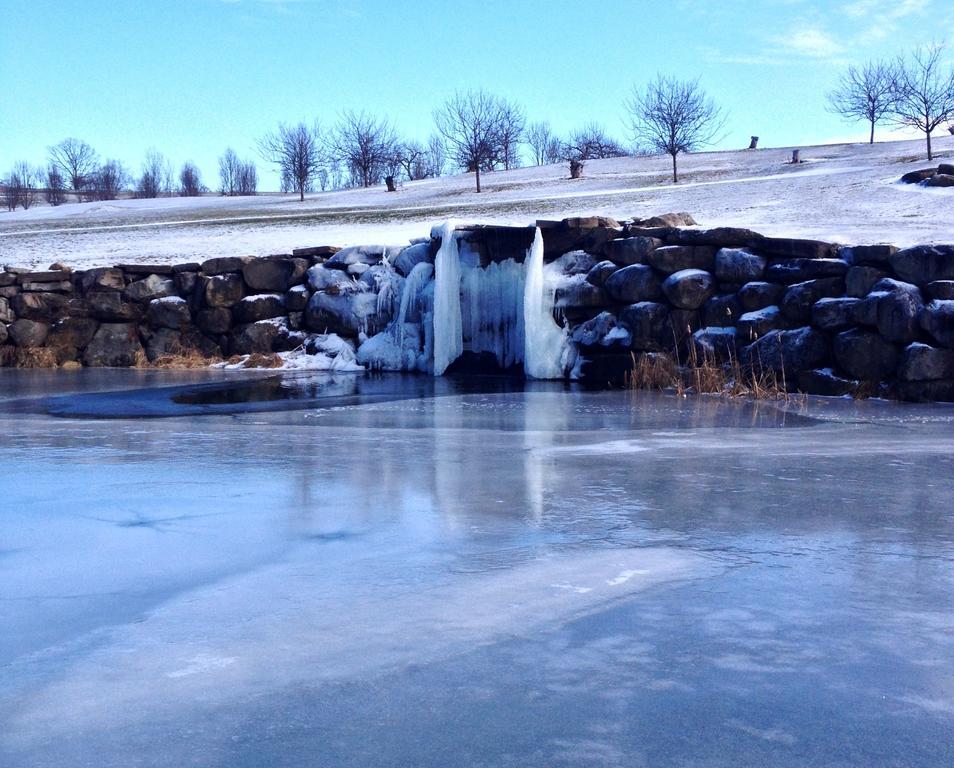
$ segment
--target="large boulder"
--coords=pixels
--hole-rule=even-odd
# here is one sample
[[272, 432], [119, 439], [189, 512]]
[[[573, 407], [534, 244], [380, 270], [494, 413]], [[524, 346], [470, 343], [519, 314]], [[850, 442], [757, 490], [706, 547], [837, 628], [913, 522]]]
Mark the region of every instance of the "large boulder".
[[735, 326], [743, 312], [741, 303], [736, 294], [726, 294], [712, 297], [706, 301], [702, 309], [702, 321], [703, 327], [709, 326], [714, 327]]
[[632, 304], [621, 310], [619, 314], [619, 323], [628, 330], [630, 334], [632, 348], [638, 350], [659, 350], [664, 349], [671, 345], [672, 336], [668, 321], [670, 313], [668, 307], [660, 303], [646, 301]]
[[140, 356], [144, 354], [136, 325], [131, 323], [103, 323], [98, 329], [84, 352], [83, 361], [85, 365], [97, 367], [130, 367], [136, 364]]
[[873, 382], [883, 381], [894, 377], [898, 363], [899, 355], [897, 347], [876, 332], [859, 329], [850, 329], [836, 335], [833, 344], [833, 354], [838, 367], [853, 378]]
[[290, 287], [293, 276], [296, 270], [296, 264], [289, 258], [275, 257], [252, 259], [243, 265], [242, 272], [245, 282], [252, 291], [263, 293], [284, 292]]
[[927, 187], [946, 188], [954, 187], [954, 175], [944, 174], [936, 174], [923, 182], [923, 186]]
[[862, 303], [861, 299], [846, 297], [832, 297], [821, 299], [815, 303], [812, 309], [812, 323], [815, 327], [828, 331], [841, 330], [859, 324], [859, 308]]
[[229, 348], [230, 354], [266, 354], [275, 351], [286, 351], [303, 343], [305, 336], [299, 332], [291, 331], [283, 319], [272, 319], [252, 323], [235, 328], [232, 334]]
[[207, 276], [233, 274], [242, 272], [245, 265], [251, 261], [252, 257], [246, 256], [244, 257], [218, 257], [209, 259], [201, 263], [200, 271]]
[[664, 245], [663, 241], [657, 238], [640, 236], [615, 239], [610, 241], [606, 245], [606, 258], [617, 266], [626, 266], [636, 264], [644, 264], [649, 254]]
[[142, 309], [140, 305], [125, 301], [122, 293], [115, 291], [98, 291], [89, 293], [85, 298], [86, 309], [89, 315], [95, 319], [109, 322], [138, 321], [142, 316]]
[[748, 229], [731, 227], [718, 227], [707, 229], [675, 229], [667, 236], [667, 243], [675, 245], [703, 245], [724, 248], [736, 249], [741, 248], [755, 248], [763, 238], [761, 234]]
[[902, 381], [916, 381], [946, 379], [954, 379], [954, 350], [937, 348], [921, 343], [911, 343], [902, 352], [897, 374]]
[[240, 325], [282, 316], [287, 313], [284, 296], [272, 293], [247, 296], [232, 306], [232, 311], [234, 322]]
[[8, 326], [7, 331], [10, 341], [18, 347], [38, 347], [43, 346], [49, 333], [50, 326], [46, 323], [20, 318]]
[[764, 274], [766, 267], [766, 261], [763, 257], [744, 249], [732, 248], [722, 248], [715, 254], [714, 265], [714, 274], [718, 281], [728, 283], [747, 283], [759, 280]]
[[299, 312], [304, 311], [311, 292], [305, 285], [298, 285], [290, 289], [285, 295], [285, 304], [289, 312]]
[[349, 266], [360, 263], [369, 266], [380, 264], [385, 258], [390, 259], [398, 256], [403, 248], [396, 246], [374, 245], [359, 245], [343, 248], [325, 262], [325, 267], [330, 269], [347, 270]]
[[342, 293], [351, 292], [356, 289], [356, 281], [344, 271], [337, 269], [329, 269], [321, 265], [314, 265], [307, 271], [307, 284], [312, 291], [326, 291], [332, 293]]
[[946, 280], [942, 281], [935, 281], [926, 285], [924, 289], [924, 292], [928, 300], [954, 300], [954, 280]]
[[755, 340], [774, 330], [783, 328], [785, 324], [778, 306], [770, 306], [755, 311], [744, 313], [739, 319], [737, 326], [740, 343]]
[[890, 265], [901, 280], [920, 286], [939, 280], [954, 280], [954, 245], [922, 245], [902, 250], [892, 255], [890, 259]]
[[811, 321], [813, 307], [818, 300], [828, 297], [838, 297], [844, 295], [844, 281], [841, 277], [810, 280], [790, 286], [783, 297], [780, 306], [783, 316], [792, 323], [807, 323]]
[[876, 284], [875, 291], [885, 293], [877, 302], [876, 319], [876, 327], [881, 335], [892, 342], [905, 344], [915, 340], [919, 334], [919, 316], [924, 304], [920, 292], [916, 286], [886, 279]]
[[843, 277], [849, 269], [849, 265], [845, 261], [835, 258], [817, 259], [791, 259], [770, 265], [767, 269], [765, 275], [767, 280], [774, 282], [789, 284], [799, 283], [814, 279], [834, 277]]
[[588, 283], [596, 286], [603, 287], [608, 277], [614, 273], [618, 268], [615, 263], [609, 260], [605, 260], [599, 262], [589, 269], [585, 278]]
[[176, 287], [173, 279], [152, 274], [145, 278], [131, 283], [125, 288], [123, 295], [126, 300], [132, 302], [147, 302], [153, 299], [176, 295]]
[[582, 349], [585, 354], [595, 347], [618, 351], [624, 351], [630, 348], [630, 333], [618, 324], [616, 316], [609, 312], [603, 312], [598, 315], [576, 327], [571, 334], [572, 340]]
[[241, 274], [231, 273], [227, 273], [204, 278], [204, 296], [206, 305], [210, 307], [230, 307], [240, 301], [245, 295], [244, 281]]
[[744, 284], [737, 293], [743, 311], [748, 312], [779, 304], [787, 289], [785, 286], [773, 283], [756, 281]]
[[919, 323], [922, 329], [928, 333], [942, 346], [954, 350], [954, 300], [935, 300], [924, 306], [919, 315]]
[[927, 169], [921, 169], [910, 171], [902, 175], [900, 179], [901, 182], [907, 184], [915, 184], [920, 183], [932, 177], [937, 174], [937, 168], [929, 168]]
[[740, 351], [740, 362], [756, 370], [772, 370], [779, 373], [784, 373], [791, 381], [796, 381], [799, 372], [825, 366], [829, 356], [829, 344], [825, 335], [821, 332], [809, 327], [790, 330], [772, 330]]
[[16, 315], [10, 306], [9, 301], [7, 298], [0, 297], [0, 323], [11, 323], [16, 319]]
[[853, 266], [872, 266], [884, 269], [890, 266], [890, 259], [899, 249], [895, 246], [887, 244], [874, 244], [876, 245], [850, 246], [840, 248], [838, 254], [841, 259]]
[[13, 297], [11, 304], [13, 311], [17, 317], [45, 323], [50, 323], [64, 315], [69, 300], [65, 295], [54, 293], [34, 293], [20, 293]]
[[320, 333], [334, 333], [347, 338], [355, 338], [361, 333], [371, 336], [382, 328], [388, 320], [378, 316], [377, 295], [370, 292], [343, 294], [331, 294], [317, 291], [309, 300], [305, 313], [305, 325], [309, 330]]
[[860, 387], [860, 381], [839, 377], [830, 367], [799, 372], [798, 380], [798, 390], [803, 393], [820, 396], [841, 397], [852, 394]]
[[765, 237], [758, 241], [757, 246], [758, 252], [772, 259], [826, 259], [837, 255], [837, 246], [823, 241], [801, 239]]
[[47, 346], [55, 350], [58, 363], [78, 359], [79, 354], [90, 342], [94, 336], [99, 325], [97, 321], [90, 318], [82, 318], [66, 317], [53, 324], [46, 342]]
[[109, 290], [120, 291], [125, 290], [125, 275], [121, 269], [113, 268], [95, 268], [79, 273], [78, 278], [79, 286], [84, 293]]
[[849, 297], [856, 298], [863, 298], [868, 295], [875, 285], [881, 280], [887, 276], [887, 273], [881, 269], [873, 266], [853, 266], [846, 272], [846, 292]]
[[662, 284], [662, 290], [669, 302], [677, 308], [694, 310], [700, 308], [714, 293], [716, 284], [712, 274], [701, 269], [684, 269], [669, 276]]
[[647, 254], [646, 261], [652, 266], [663, 273], [670, 274], [685, 270], [694, 269], [712, 271], [715, 258], [715, 249], [709, 246], [665, 246], [654, 249]]
[[661, 280], [655, 271], [649, 266], [637, 264], [621, 268], [608, 277], [604, 287], [610, 299], [618, 303], [627, 304], [643, 301], [652, 301], [661, 297]]
[[150, 325], [154, 328], [164, 327], [174, 329], [183, 329], [191, 323], [191, 316], [187, 301], [177, 296], [155, 299], [150, 302], [147, 309], [147, 315]]
[[392, 260], [393, 267], [406, 278], [418, 263], [433, 263], [435, 255], [431, 248], [430, 242], [421, 242], [403, 248]]
[[725, 362], [735, 358], [737, 331], [735, 327], [705, 327], [696, 331], [690, 339], [697, 359], [706, 361]]
[[228, 332], [231, 328], [233, 324], [231, 310], [225, 307], [215, 307], [203, 309], [199, 311], [196, 316], [196, 326], [205, 334], [212, 337], [217, 337]]

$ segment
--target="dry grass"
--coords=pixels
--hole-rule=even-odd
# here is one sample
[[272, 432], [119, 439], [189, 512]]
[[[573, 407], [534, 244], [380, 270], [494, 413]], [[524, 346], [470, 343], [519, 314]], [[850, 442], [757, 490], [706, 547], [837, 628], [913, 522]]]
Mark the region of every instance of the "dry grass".
[[683, 397], [693, 394], [716, 394], [726, 397], [742, 397], [764, 400], [791, 400], [805, 396], [788, 392], [784, 374], [778, 375], [774, 370], [760, 366], [743, 366], [733, 354], [727, 363], [719, 363], [710, 355], [700, 355], [692, 344], [685, 365], [667, 353], [643, 353], [633, 356], [633, 368], [626, 378], [627, 386], [632, 389], [670, 390]]
[[268, 354], [254, 353], [249, 355], [233, 356], [226, 361], [228, 365], [233, 366], [239, 365], [243, 368], [250, 369], [256, 368], [271, 369], [280, 367], [284, 364], [282, 359], [278, 354], [272, 353]]
[[221, 358], [217, 356], [206, 357], [197, 350], [192, 349], [160, 356], [151, 362], [147, 361], [141, 365], [137, 358], [137, 367], [146, 367], [156, 369], [197, 369], [206, 368], [216, 363], [222, 362]]
[[16, 349], [14, 360], [14, 366], [22, 368], [54, 368], [58, 366], [58, 361], [56, 352], [53, 348], [47, 347], [22, 347]]

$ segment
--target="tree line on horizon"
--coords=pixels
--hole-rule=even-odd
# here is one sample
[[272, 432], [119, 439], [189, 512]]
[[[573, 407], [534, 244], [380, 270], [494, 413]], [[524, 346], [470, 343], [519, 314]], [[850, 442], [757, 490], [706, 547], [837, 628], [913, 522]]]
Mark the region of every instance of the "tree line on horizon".
[[[363, 111], [345, 111], [334, 126], [326, 130], [318, 123], [281, 124], [255, 141], [259, 157], [277, 168], [282, 193], [295, 192], [302, 201], [306, 193], [321, 190], [376, 186], [385, 181], [391, 191], [399, 179], [417, 180], [444, 175], [449, 166], [474, 174], [476, 191], [481, 192], [481, 173], [520, 167], [524, 146], [534, 166], [568, 162], [572, 179], [580, 176], [587, 160], [637, 155], [670, 155], [673, 183], [678, 182], [678, 156], [714, 143], [722, 132], [727, 113], [704, 92], [700, 82], [659, 75], [644, 87], [635, 86], [623, 105], [635, 148], [632, 152], [593, 121], [561, 139], [546, 121], [528, 123], [523, 106], [483, 90], [458, 91], [433, 112], [435, 132], [424, 142], [402, 138], [389, 120]], [[52, 206], [64, 203], [69, 197], [84, 201], [112, 200], [130, 194], [140, 198], [211, 194], [194, 162], [185, 161], [176, 173], [171, 162], [155, 148], [148, 151], [137, 178], [117, 159], [102, 160], [87, 142], [69, 137], [49, 148], [46, 167], [18, 161], [0, 183], [0, 197], [8, 210], [31, 207], [41, 197]], [[925, 133], [928, 159], [933, 159], [932, 132], [954, 117], [954, 67], [943, 67], [943, 44], [932, 44], [890, 61], [876, 61], [848, 68], [827, 97], [829, 110], [849, 120], [864, 120], [870, 124], [869, 142], [874, 143], [875, 126], [887, 121]], [[218, 159], [218, 195], [255, 195], [259, 189], [256, 162], [242, 158], [229, 146]]]

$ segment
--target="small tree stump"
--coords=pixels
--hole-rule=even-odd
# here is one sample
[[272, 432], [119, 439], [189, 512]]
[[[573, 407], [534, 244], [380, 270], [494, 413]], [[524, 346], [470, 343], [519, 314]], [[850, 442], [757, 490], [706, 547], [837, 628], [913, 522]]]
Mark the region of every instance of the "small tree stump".
[[394, 177], [389, 175], [385, 177], [385, 182], [387, 186], [387, 192], [396, 192], [396, 186]]
[[757, 149], [759, 138], [758, 136], [752, 136], [748, 149], [753, 150]]
[[800, 157], [800, 149], [795, 149], [792, 153], [792, 157], [791, 164], [798, 164], [801, 162]]
[[569, 160], [570, 168], [571, 179], [577, 179], [581, 178], [584, 166], [583, 161], [574, 159]]

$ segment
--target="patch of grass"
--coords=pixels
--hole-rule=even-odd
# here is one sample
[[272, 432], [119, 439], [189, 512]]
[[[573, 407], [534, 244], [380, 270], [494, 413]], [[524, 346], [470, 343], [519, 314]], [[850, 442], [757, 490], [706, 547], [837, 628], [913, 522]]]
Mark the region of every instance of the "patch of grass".
[[46, 347], [22, 347], [16, 349], [14, 360], [14, 366], [22, 368], [53, 368], [57, 367], [58, 363], [56, 351], [52, 348]]

